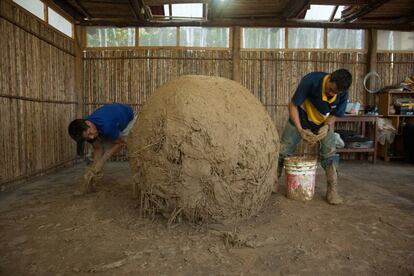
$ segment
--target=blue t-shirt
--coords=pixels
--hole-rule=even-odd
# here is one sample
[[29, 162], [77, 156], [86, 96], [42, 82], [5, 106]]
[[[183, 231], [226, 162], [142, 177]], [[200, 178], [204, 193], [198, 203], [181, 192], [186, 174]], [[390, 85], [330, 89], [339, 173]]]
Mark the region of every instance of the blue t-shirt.
[[316, 131], [323, 126], [323, 123], [329, 115], [340, 117], [344, 115], [346, 106], [348, 99], [348, 91], [341, 92], [329, 100], [325, 94], [324, 84], [328, 79], [328, 74], [324, 72], [312, 72], [303, 77], [291, 100], [298, 108], [301, 124], [304, 129], [311, 129], [312, 131]]
[[134, 117], [134, 113], [131, 107], [127, 105], [118, 103], [111, 104], [107, 104], [97, 109], [92, 113], [84, 119], [91, 121], [96, 126], [100, 136], [107, 139], [113, 140], [117, 139], [121, 131], [125, 129], [128, 124]]

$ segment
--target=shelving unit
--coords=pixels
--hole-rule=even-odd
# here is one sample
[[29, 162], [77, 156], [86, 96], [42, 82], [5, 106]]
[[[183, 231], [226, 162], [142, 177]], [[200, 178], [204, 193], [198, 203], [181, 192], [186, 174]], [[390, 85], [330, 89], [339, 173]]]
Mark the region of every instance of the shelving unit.
[[336, 118], [336, 124], [339, 123], [344, 122], [357, 123], [361, 125], [359, 132], [364, 136], [367, 134], [367, 125], [372, 128], [373, 148], [343, 148], [337, 149], [337, 153], [367, 153], [372, 154], [372, 162], [376, 164], [377, 154], [377, 120], [379, 116], [375, 115], [344, 115], [346, 116]]
[[401, 91], [397, 90], [390, 90], [385, 92], [378, 94], [379, 100], [379, 112], [383, 117], [391, 120], [393, 125], [397, 129], [397, 134], [392, 144], [387, 143], [383, 146], [379, 144], [379, 150], [378, 155], [386, 161], [390, 161], [392, 159], [398, 159], [405, 158], [403, 154], [404, 150], [402, 141], [402, 137], [403, 127], [405, 122], [414, 122], [414, 115], [401, 115], [395, 113], [394, 103], [396, 99], [401, 98], [414, 98], [414, 92]]

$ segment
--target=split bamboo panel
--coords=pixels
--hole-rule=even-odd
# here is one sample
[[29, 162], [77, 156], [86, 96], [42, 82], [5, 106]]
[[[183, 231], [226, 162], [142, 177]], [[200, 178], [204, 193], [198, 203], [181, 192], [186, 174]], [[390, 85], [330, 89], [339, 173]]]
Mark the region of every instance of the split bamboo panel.
[[385, 86], [398, 85], [407, 78], [414, 75], [414, 53], [396, 53], [391, 52], [387, 53], [377, 53], [377, 70], [382, 80], [382, 85]]
[[[68, 162], [73, 161], [76, 156], [76, 149], [75, 144], [67, 134], [67, 126], [76, 113], [76, 98], [74, 88], [74, 56], [68, 52], [73, 46], [73, 41], [68, 44], [69, 39], [51, 30], [32, 17], [28, 16], [5, 1], [1, 2], [0, 31], [1, 35], [0, 44], [0, 130], [0, 184], [5, 184], [14, 181], [27, 178]], [[12, 12], [11, 16], [6, 12]]]
[[191, 74], [198, 74], [215, 76], [219, 76], [231, 79], [231, 56], [229, 51], [196, 51], [174, 50], [159, 49], [159, 50], [147, 49], [143, 50], [90, 51], [85, 53], [84, 60], [84, 81], [86, 113], [93, 111], [93, 105], [101, 105], [105, 103], [118, 102], [128, 103], [134, 105], [140, 105], [144, 104], [148, 97], [160, 86], [169, 81], [182, 75]]
[[[231, 52], [227, 50], [188, 50], [166, 49], [135, 49], [131, 50], [117, 50], [87, 51], [84, 55], [84, 80], [85, 102], [85, 114], [90, 114], [98, 107], [106, 103], [119, 102], [130, 104], [137, 113], [148, 98], [156, 89], [165, 83], [179, 76], [189, 74], [218, 76], [231, 79], [232, 70], [231, 57]], [[115, 159], [124, 159], [119, 156], [125, 156], [125, 151], [122, 151]]]
[[[102, 104], [117, 101], [131, 104], [138, 111], [155, 89], [166, 82], [181, 75], [188, 74], [200, 74], [232, 78], [232, 70], [231, 51], [205, 50], [155, 49], [135, 49], [131, 50], [93, 50], [85, 52], [84, 63], [85, 113], [89, 114]], [[354, 81], [350, 91], [350, 100], [365, 102], [365, 94], [362, 81], [363, 77], [366, 73], [366, 54], [355, 52], [275, 51], [242, 51], [240, 64], [241, 84], [248, 89], [263, 103], [281, 134], [288, 117], [287, 105], [301, 78], [306, 74], [313, 71], [322, 71], [331, 72], [340, 68], [347, 68], [353, 75]], [[301, 145], [300, 152], [316, 153], [315, 147], [308, 149]]]
[[7, 0], [2, 0], [0, 3], [0, 17], [5, 20], [22, 29], [34, 36], [60, 50], [69, 54], [74, 55], [74, 44], [72, 39], [63, 35], [57, 31], [47, 26], [47, 24], [19, 6], [11, 1]]

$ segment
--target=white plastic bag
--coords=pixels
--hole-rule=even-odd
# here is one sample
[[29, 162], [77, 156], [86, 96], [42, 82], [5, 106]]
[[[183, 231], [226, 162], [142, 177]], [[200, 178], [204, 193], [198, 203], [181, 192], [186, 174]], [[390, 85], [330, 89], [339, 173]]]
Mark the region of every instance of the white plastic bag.
[[392, 124], [392, 120], [383, 118], [378, 118], [377, 125], [378, 123], [378, 141], [381, 145], [385, 145], [386, 141], [390, 144], [394, 141], [395, 135], [398, 132]]

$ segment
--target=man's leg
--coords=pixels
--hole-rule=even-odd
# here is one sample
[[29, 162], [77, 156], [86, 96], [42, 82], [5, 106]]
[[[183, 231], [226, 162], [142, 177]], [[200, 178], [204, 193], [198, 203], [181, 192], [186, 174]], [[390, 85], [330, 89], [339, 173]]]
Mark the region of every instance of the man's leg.
[[321, 147], [320, 151], [321, 159], [321, 164], [325, 171], [327, 179], [327, 189], [326, 198], [329, 204], [337, 205], [343, 203], [343, 200], [341, 196], [339, 196], [337, 188], [338, 184], [337, 177], [337, 169], [339, 162], [339, 156], [336, 152], [336, 143], [335, 145], [336, 138], [332, 129], [330, 129], [327, 135], [321, 142]]
[[[279, 180], [283, 170], [283, 166], [285, 157], [289, 156], [295, 153], [297, 144], [301, 141], [301, 136], [299, 132], [295, 126], [288, 120], [285, 127], [281, 138], [280, 145], [280, 150], [278, 162], [278, 169], [277, 176]], [[277, 182], [274, 187], [274, 192], [277, 192]]]

